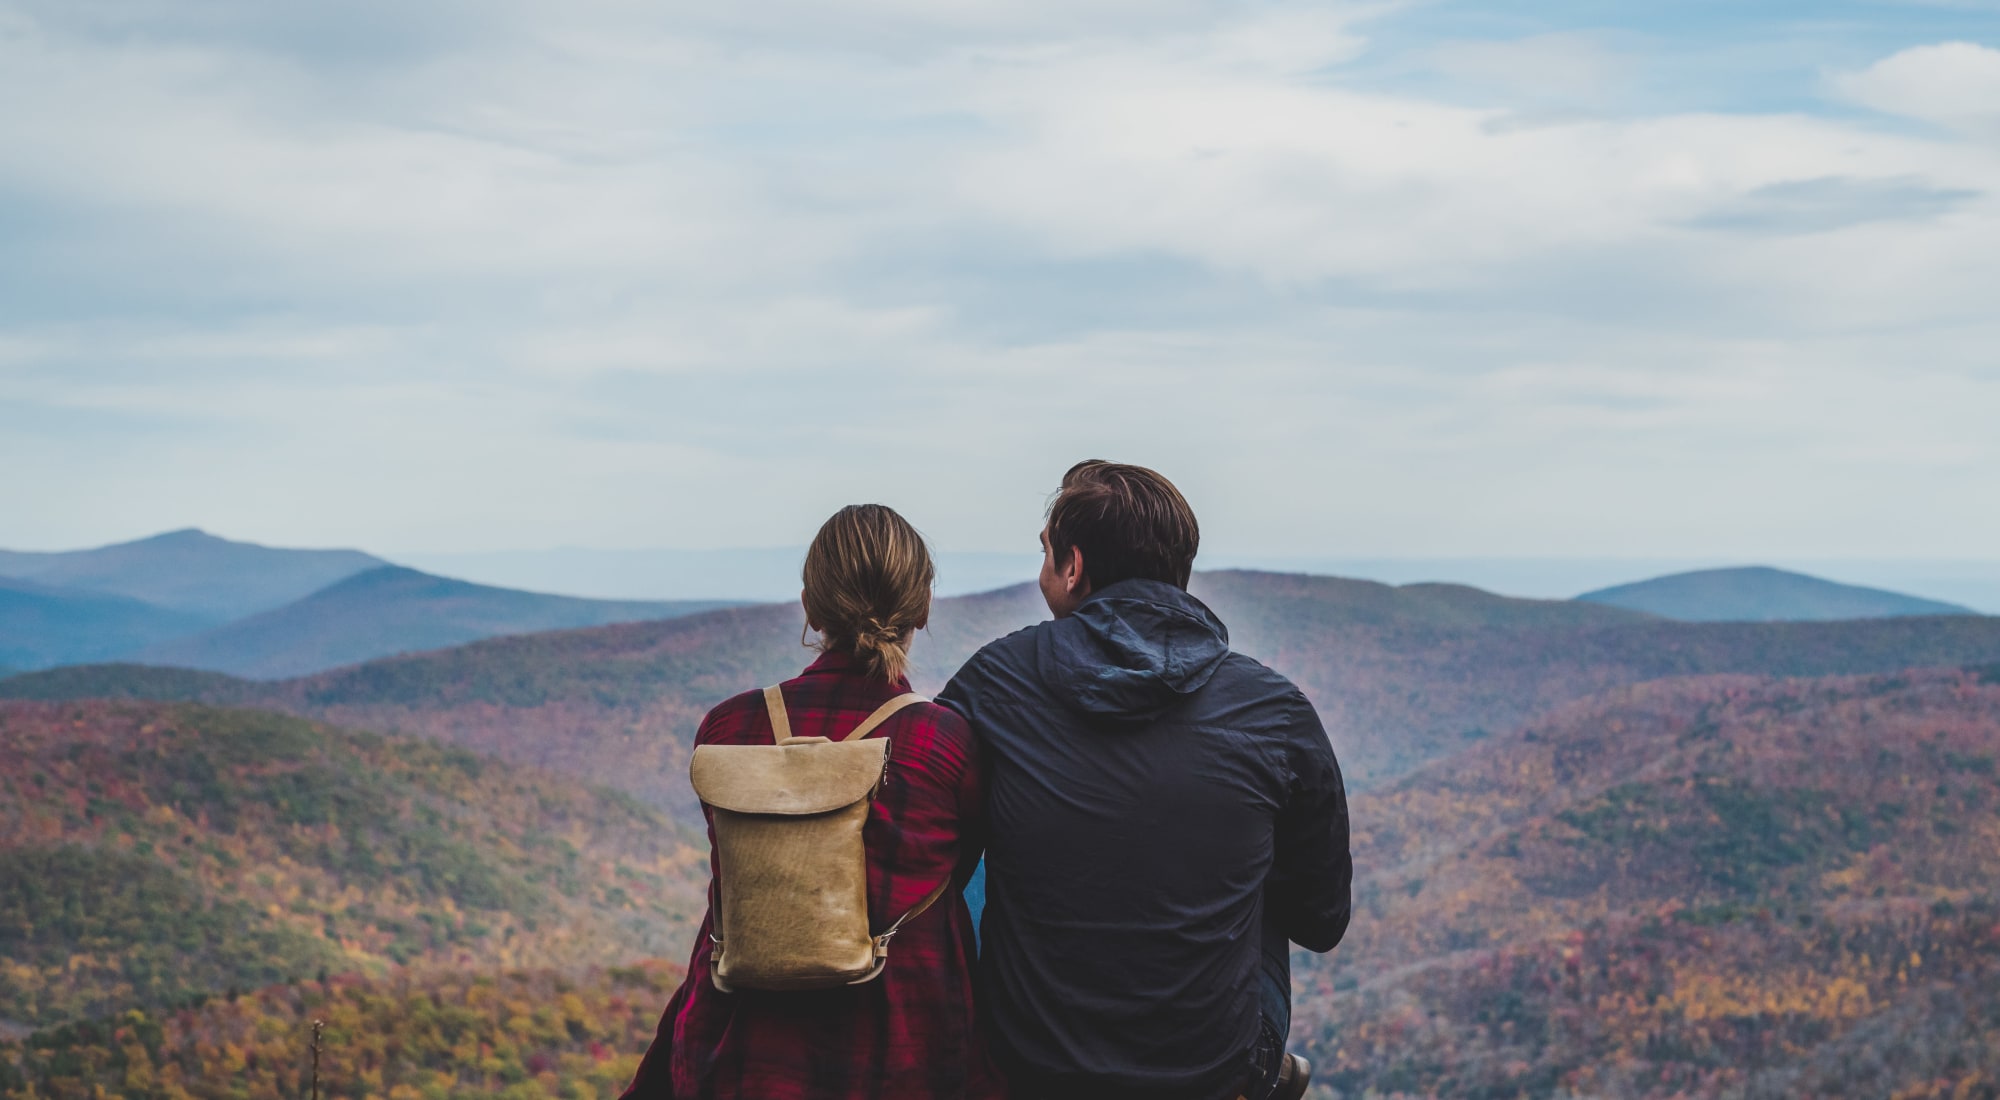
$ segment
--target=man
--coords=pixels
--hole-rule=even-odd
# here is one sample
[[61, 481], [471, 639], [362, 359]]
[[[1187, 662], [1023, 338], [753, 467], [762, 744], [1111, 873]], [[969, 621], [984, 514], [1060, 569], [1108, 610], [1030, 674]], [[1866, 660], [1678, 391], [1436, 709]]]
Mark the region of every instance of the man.
[[1224, 625], [1186, 590], [1198, 545], [1198, 523], [1184, 498], [1165, 477], [1140, 467], [1089, 460], [1070, 469], [1048, 511], [1040, 585], [1054, 619], [997, 640], [969, 661], [938, 698], [967, 717], [990, 759], [987, 879], [981, 967], [996, 1052], [1017, 1096], [1039, 1100], [1268, 1100], [1302, 1095], [1310, 1067], [1283, 1052], [1290, 1019], [1289, 942], [1323, 953], [1337, 945], [1348, 924], [1352, 875], [1344, 790], [1338, 766], [1313, 707], [1289, 680], [1229, 649]]

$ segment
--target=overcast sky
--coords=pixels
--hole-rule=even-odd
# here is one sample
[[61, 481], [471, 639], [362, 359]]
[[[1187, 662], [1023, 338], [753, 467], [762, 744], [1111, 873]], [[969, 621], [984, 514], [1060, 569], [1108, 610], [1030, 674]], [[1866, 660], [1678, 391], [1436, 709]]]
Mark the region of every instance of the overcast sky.
[[885, 499], [951, 550], [1031, 550], [1041, 502], [1070, 461], [1093, 455], [1154, 464], [1185, 486], [1216, 550], [1277, 555], [2000, 556], [2000, 2], [1846, 2], [1230, 4], [1180, 0], [775, 0], [753, 5], [624, 0], [273, 3], [269, 0], [0, 0], [0, 547], [71, 548], [195, 524], [238, 539], [396, 551], [799, 545], [835, 505]]

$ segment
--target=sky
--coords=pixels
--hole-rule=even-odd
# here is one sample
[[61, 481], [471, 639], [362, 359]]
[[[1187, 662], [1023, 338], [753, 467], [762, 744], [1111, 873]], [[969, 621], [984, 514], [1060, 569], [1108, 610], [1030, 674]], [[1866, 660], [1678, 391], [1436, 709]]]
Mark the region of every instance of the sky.
[[1304, 558], [2000, 558], [2000, 1], [1211, 3], [1200, 0], [779, 0], [751, 6], [613, 0], [270, 3], [266, 0], [0, 0], [0, 547], [68, 549], [193, 525], [243, 540], [412, 554], [592, 548], [798, 546], [840, 504], [886, 500], [949, 551], [1031, 552], [1044, 499], [1071, 461], [1099, 456], [1157, 466], [1185, 488], [1216, 554]]

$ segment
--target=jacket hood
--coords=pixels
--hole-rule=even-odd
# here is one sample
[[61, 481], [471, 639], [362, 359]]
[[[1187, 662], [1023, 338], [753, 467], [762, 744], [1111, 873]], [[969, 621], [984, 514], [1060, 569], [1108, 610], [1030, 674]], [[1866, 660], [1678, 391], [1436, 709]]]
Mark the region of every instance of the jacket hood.
[[1126, 580], [1114, 584], [1093, 595], [1070, 616], [1054, 621], [1044, 633], [1038, 654], [1046, 682], [1078, 709], [1103, 718], [1147, 719], [1161, 713], [1208, 682], [1229, 652], [1227, 628], [1201, 601], [1173, 585], [1147, 580]]

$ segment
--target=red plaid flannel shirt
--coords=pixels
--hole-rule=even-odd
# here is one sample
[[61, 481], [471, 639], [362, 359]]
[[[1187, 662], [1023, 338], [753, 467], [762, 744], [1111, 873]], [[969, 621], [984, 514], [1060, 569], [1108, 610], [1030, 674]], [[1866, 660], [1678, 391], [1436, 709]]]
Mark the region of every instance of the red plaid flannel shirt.
[[[862, 986], [806, 992], [718, 992], [708, 977], [714, 890], [689, 963], [688, 976], [665, 1010], [656, 1038], [624, 1096], [629, 1100], [994, 1100], [1006, 1096], [977, 1027], [972, 987], [975, 953], [970, 916], [961, 892], [983, 849], [984, 780], [972, 735], [963, 719], [941, 706], [918, 704], [905, 708], [868, 736], [891, 739], [889, 768], [865, 828], [871, 913], [878, 932], [917, 904], [948, 874], [956, 884], [931, 908], [899, 929], [882, 976]], [[835, 737], [851, 729], [892, 696], [910, 690], [907, 682], [870, 677], [846, 654], [828, 653], [783, 687], [793, 735]], [[770, 744], [774, 738], [760, 691], [728, 699], [705, 716], [696, 744]]]

